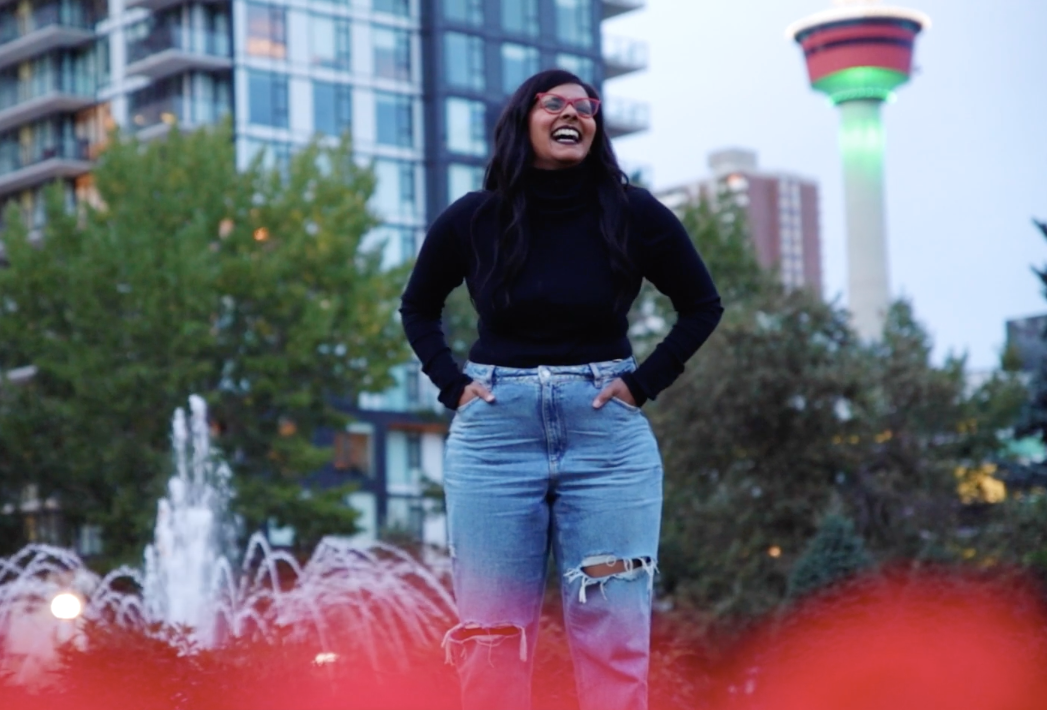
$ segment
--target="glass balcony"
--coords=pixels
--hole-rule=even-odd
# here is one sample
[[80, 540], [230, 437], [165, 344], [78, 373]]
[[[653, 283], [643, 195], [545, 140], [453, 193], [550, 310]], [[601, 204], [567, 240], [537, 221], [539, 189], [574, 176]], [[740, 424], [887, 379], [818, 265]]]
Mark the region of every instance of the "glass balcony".
[[618, 98], [607, 98], [603, 104], [605, 128], [610, 138], [615, 138], [647, 130], [650, 126], [649, 105], [644, 102]]
[[[129, 9], [142, 7], [150, 10], [155, 13], [158, 13], [174, 6], [184, 4], [186, 0], [125, 0], [125, 7]], [[227, 2], [227, 0], [202, 0], [202, 4], [218, 4]]]
[[646, 69], [648, 65], [648, 45], [644, 42], [622, 37], [604, 35], [602, 39], [602, 54], [605, 66], [605, 79], [609, 79], [629, 73]]
[[130, 108], [130, 130], [144, 138], [149, 138], [166, 132], [169, 128], [177, 123], [181, 128], [188, 128], [215, 123], [230, 112], [230, 107], [226, 104], [209, 101], [195, 100], [176, 95], [172, 95], [141, 104]]
[[0, 78], [0, 131], [56, 113], [68, 113], [78, 111], [95, 103], [95, 88], [93, 78], [84, 72], [43, 71], [27, 80], [15, 80], [10, 72]]
[[629, 12], [640, 9], [646, 5], [646, 0], [602, 0], [602, 18], [604, 20]]
[[147, 132], [160, 126], [168, 126], [187, 123], [188, 107], [188, 101], [180, 96], [170, 96], [130, 108], [130, 128], [134, 133]]
[[156, 27], [150, 34], [140, 40], [128, 42], [126, 71], [128, 75], [141, 75], [156, 79], [191, 70], [213, 71], [231, 68], [231, 42], [228, 33], [192, 30], [173, 25]]
[[66, 138], [38, 144], [19, 145], [11, 142], [0, 143], [0, 194], [5, 194], [60, 177], [74, 177], [88, 172], [92, 166], [88, 156], [88, 141], [74, 138]]
[[78, 47], [89, 43], [94, 39], [93, 22], [88, 9], [84, 5], [73, 0], [63, 0], [59, 2], [34, 5], [27, 14], [16, 12], [13, 7], [0, 10], [0, 68], [40, 55], [55, 49]]

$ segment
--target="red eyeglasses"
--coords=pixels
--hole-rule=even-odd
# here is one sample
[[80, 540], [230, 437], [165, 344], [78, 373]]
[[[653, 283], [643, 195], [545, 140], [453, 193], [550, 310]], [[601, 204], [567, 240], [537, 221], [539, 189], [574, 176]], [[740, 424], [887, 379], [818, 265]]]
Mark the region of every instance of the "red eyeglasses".
[[571, 99], [552, 93], [543, 92], [536, 94], [536, 101], [539, 107], [551, 114], [556, 115], [561, 113], [569, 105], [574, 107], [578, 115], [587, 118], [595, 117], [601, 102], [597, 99], [586, 97]]

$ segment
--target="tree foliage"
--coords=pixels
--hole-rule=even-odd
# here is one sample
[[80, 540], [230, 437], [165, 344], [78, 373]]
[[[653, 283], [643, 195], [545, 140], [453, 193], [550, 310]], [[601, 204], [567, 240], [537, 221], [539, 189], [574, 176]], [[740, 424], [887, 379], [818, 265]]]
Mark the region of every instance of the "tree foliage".
[[788, 597], [796, 599], [850, 577], [867, 566], [870, 561], [865, 549], [863, 540], [856, 532], [852, 520], [837, 514], [828, 514], [821, 522], [814, 537], [810, 540], [790, 572], [787, 593]]
[[930, 340], [905, 301], [892, 306], [880, 341], [862, 343], [850, 328], [846, 311], [804, 290], [785, 290], [770, 273], [752, 273], [753, 260], [743, 226], [717, 218], [716, 208], [692, 208], [689, 228], [725, 296], [726, 313], [719, 327], [677, 383], [648, 408], [665, 463], [665, 507], [660, 565], [663, 586], [679, 601], [721, 618], [753, 617], [777, 606], [786, 598], [789, 576], [824, 517], [832, 510], [852, 520], [872, 560], [961, 560], [968, 545], [959, 537], [967, 508], [957, 493], [957, 473], [981, 465], [1000, 449], [1002, 429], [1013, 419], [1014, 407], [1000, 404], [1014, 394], [1015, 381], [998, 377], [972, 392], [967, 383], [964, 358], [949, 356], [941, 366], [932, 361]]
[[41, 498], [57, 496], [72, 530], [83, 522], [101, 525], [110, 561], [135, 558], [149, 536], [157, 500], [170, 469], [169, 418], [193, 391], [207, 398], [217, 445], [226, 453], [237, 477], [238, 507], [250, 529], [266, 520], [308, 528], [321, 518], [327, 531], [351, 531], [353, 512], [346, 507], [337, 515], [323, 495], [316, 496], [325, 513], [318, 517], [314, 506], [286, 503], [301, 495], [303, 477], [330, 458], [330, 451], [316, 445], [318, 431], [346, 423], [330, 399], [390, 385], [389, 367], [406, 356], [402, 338], [392, 317], [404, 273], [383, 271], [379, 246], [364, 237], [377, 222], [366, 206], [374, 185], [371, 172], [353, 162], [347, 140], [333, 148], [313, 144], [296, 155], [284, 173], [264, 168], [261, 158], [238, 172], [229, 125], [147, 143], [115, 136], [94, 170], [98, 200], [69, 213], [55, 190], [48, 193], [46, 228], [35, 245], [16, 214], [9, 213], [4, 238], [9, 266], [0, 270], [0, 371], [32, 364], [39, 370], [29, 386], [5, 387], [0, 403], [0, 493], [11, 503], [32, 483]]

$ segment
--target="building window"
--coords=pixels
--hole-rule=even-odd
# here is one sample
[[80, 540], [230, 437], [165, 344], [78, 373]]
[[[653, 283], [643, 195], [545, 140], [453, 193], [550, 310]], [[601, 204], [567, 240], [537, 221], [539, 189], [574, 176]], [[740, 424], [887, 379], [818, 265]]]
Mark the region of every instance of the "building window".
[[419, 366], [415, 363], [410, 363], [403, 366], [404, 372], [406, 401], [409, 406], [417, 406], [420, 402], [421, 395], [420, 378], [421, 375]]
[[446, 109], [445, 118], [446, 124], [447, 147], [451, 152], [482, 157], [487, 154], [487, 145], [485, 135], [485, 103], [478, 101], [474, 101], [460, 98], [448, 98], [445, 105]]
[[564, 43], [587, 48], [593, 46], [593, 35], [592, 22], [593, 16], [591, 0], [555, 0], [556, 10], [556, 35], [558, 40]]
[[537, 36], [539, 32], [538, 9], [538, 0], [501, 0], [501, 7], [502, 29], [509, 33], [531, 36]]
[[477, 191], [482, 189], [484, 176], [484, 168], [478, 166], [459, 164], [451, 164], [448, 168], [448, 203], [453, 202], [469, 192]]
[[450, 21], [477, 26], [481, 25], [483, 21], [482, 0], [443, 0], [443, 14], [445, 19]]
[[399, 80], [411, 80], [411, 52], [410, 35], [407, 31], [384, 28], [375, 28], [372, 34], [374, 49], [374, 72], [376, 77]]
[[410, 4], [409, 0], [373, 0], [372, 7], [374, 11], [387, 13], [399, 16], [409, 16], [410, 12]]
[[329, 136], [340, 136], [351, 127], [352, 103], [352, 89], [350, 85], [318, 81], [313, 81], [314, 130]]
[[335, 442], [334, 468], [365, 476], [373, 475], [372, 458], [372, 436], [371, 432], [349, 430], [336, 433]]
[[482, 38], [465, 34], [453, 32], [449, 32], [444, 35], [444, 52], [445, 78], [448, 84], [453, 87], [479, 91], [483, 91], [485, 86], [484, 67], [484, 47]]
[[413, 116], [412, 100], [410, 96], [380, 92], [376, 92], [377, 144], [402, 147], [412, 147], [414, 143]]
[[416, 258], [418, 251], [418, 246], [417, 235], [414, 229], [404, 229], [401, 234], [401, 254], [404, 262]]
[[102, 528], [97, 525], [92, 525], [84, 524], [80, 528], [76, 546], [78, 554], [82, 557], [86, 557], [101, 554], [103, 550], [102, 539]]
[[414, 164], [409, 162], [379, 159], [375, 161], [374, 169], [376, 180], [376, 185], [373, 199], [376, 210], [386, 219], [401, 217], [414, 217], [417, 211], [417, 197], [415, 168]]
[[401, 536], [408, 536], [416, 540], [420, 540], [423, 532], [424, 519], [420, 499], [415, 496], [390, 496], [387, 501], [385, 528], [387, 533], [394, 533]]
[[285, 59], [287, 55], [286, 26], [286, 12], [284, 8], [269, 5], [247, 4], [247, 36], [246, 51], [248, 55], [278, 59]]
[[401, 263], [404, 263], [417, 257], [417, 240], [416, 231], [411, 228], [403, 228], [399, 230], [400, 232], [400, 243]]
[[287, 129], [289, 120], [288, 107], [288, 80], [286, 75], [252, 70], [248, 70], [249, 103], [249, 123]]
[[556, 55], [556, 66], [572, 73], [588, 83], [593, 83], [595, 79], [594, 63], [591, 58], [576, 55], [560, 53]]
[[319, 15], [313, 15], [311, 19], [312, 40], [311, 45], [311, 63], [315, 66], [346, 69], [350, 68], [350, 24], [348, 20]]
[[263, 167], [271, 170], [276, 169], [285, 174], [289, 167], [291, 155], [291, 147], [289, 143], [278, 141], [274, 141], [245, 138], [243, 142], [244, 152], [249, 162], [261, 155]]
[[537, 48], [515, 44], [505, 43], [502, 47], [501, 55], [502, 61], [502, 81], [504, 93], [510, 94], [516, 90], [524, 81], [538, 71], [539, 55]]
[[422, 466], [422, 456], [421, 435], [416, 432], [409, 432], [406, 437], [407, 461], [408, 469], [419, 470]]

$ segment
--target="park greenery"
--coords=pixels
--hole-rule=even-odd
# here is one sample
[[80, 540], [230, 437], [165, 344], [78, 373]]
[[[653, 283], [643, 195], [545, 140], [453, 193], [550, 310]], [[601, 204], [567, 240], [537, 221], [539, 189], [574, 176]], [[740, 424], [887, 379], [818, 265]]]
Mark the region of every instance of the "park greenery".
[[[140, 560], [171, 465], [170, 416], [194, 392], [207, 399], [215, 442], [235, 470], [236, 508], [248, 532], [267, 522], [294, 526], [300, 546], [309, 547], [325, 533], [352, 531], [354, 512], [343, 504], [345, 490], [317, 491], [303, 497], [303, 480], [331, 458], [331, 449], [316, 445], [318, 432], [343, 425], [347, 417], [334, 406], [334, 399], [391, 385], [390, 367], [407, 356], [405, 344], [393, 317], [405, 272], [384, 269], [380, 247], [364, 237], [378, 222], [367, 206], [375, 182], [370, 171], [353, 161], [348, 140], [334, 147], [307, 146], [281, 171], [265, 167], [261, 158], [238, 171], [229, 126], [189, 133], [174, 130], [164, 139], [145, 143], [115, 135], [93, 171], [98, 199], [68, 211], [56, 189], [48, 193], [46, 226], [35, 236], [12, 208], [6, 216], [6, 268], [0, 268], [0, 372], [32, 364], [38, 371], [27, 386], [0, 386], [0, 505], [18, 506], [30, 486], [38, 500], [58, 500], [68, 536], [84, 523], [102, 527], [106, 564]], [[17, 528], [2, 536], [8, 549], [23, 542]]]
[[[99, 199], [69, 211], [57, 190], [49, 194], [46, 227], [36, 236], [13, 211], [6, 215], [6, 267], [0, 268], [0, 372], [32, 364], [37, 373], [26, 386], [0, 385], [0, 507], [17, 508], [30, 487], [38, 500], [57, 499], [69, 531], [87, 523], [102, 527], [106, 565], [140, 559], [170, 467], [169, 415], [194, 391], [208, 399], [215, 441], [235, 472], [235, 508], [248, 532], [267, 523], [294, 526], [303, 553], [325, 534], [352, 531], [355, 513], [344, 504], [345, 489], [309, 490], [309, 476], [332, 459], [319, 434], [347, 423], [337, 403], [391, 385], [390, 368], [409, 355], [394, 314], [407, 271], [382, 267], [381, 246], [366, 237], [378, 223], [368, 207], [374, 176], [354, 160], [347, 140], [334, 147], [314, 143], [299, 152], [283, 170], [266, 168], [261, 159], [238, 171], [229, 126], [143, 143], [115, 135], [94, 172]], [[862, 343], [850, 328], [846, 310], [804, 289], [788, 290], [754, 259], [741, 209], [722, 197], [687, 206], [681, 219], [719, 284], [727, 309], [722, 323], [676, 384], [646, 407], [662, 449], [666, 473], [660, 585], [676, 604], [719, 624], [758, 617], [865, 569], [935, 565], [1022, 566], [1047, 572], [1047, 508], [1042, 489], [1012, 491], [1004, 479], [1006, 447], [1028, 394], [1019, 374], [1002, 369], [973, 384], [962, 356], [932, 359], [932, 342], [907, 301], [893, 304], [880, 340]], [[675, 317], [667, 300], [646, 283], [631, 313], [631, 334], [641, 359], [663, 335]], [[463, 287], [452, 294], [445, 311], [446, 331], [455, 356], [463, 360], [475, 336], [475, 312]], [[9, 516], [0, 516], [9, 527], [0, 537], [8, 549], [24, 542]], [[1025, 421], [1047, 421], [1043, 395]]]
[[[806, 290], [785, 290], [772, 273], [760, 271], [750, 250], [740, 210], [721, 197], [718, 208], [707, 202], [688, 207], [682, 218], [725, 296], [727, 310], [720, 326], [680, 380], [649, 407], [651, 419], [662, 446], [666, 475], [661, 564], [663, 588], [679, 603], [720, 621], [757, 617], [794, 598], [871, 566], [971, 563], [983, 566], [1030, 563], [1029, 552], [1045, 549], [1043, 537], [1024, 535], [994, 472], [1026, 394], [1019, 376], [998, 370], [976, 387], [968, 380], [964, 357], [951, 355], [938, 365], [931, 358], [931, 341], [905, 300], [893, 304], [879, 342], [862, 343], [849, 327], [846, 311]], [[656, 341], [672, 318], [666, 304], [654, 298], [638, 322], [644, 342]]]

